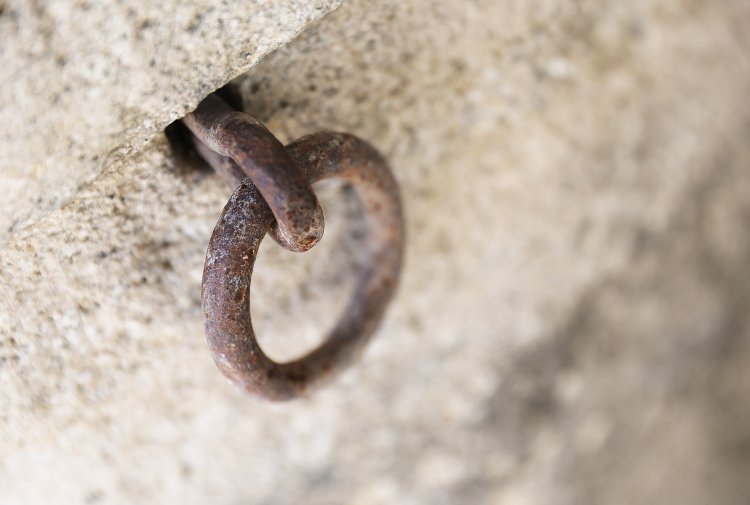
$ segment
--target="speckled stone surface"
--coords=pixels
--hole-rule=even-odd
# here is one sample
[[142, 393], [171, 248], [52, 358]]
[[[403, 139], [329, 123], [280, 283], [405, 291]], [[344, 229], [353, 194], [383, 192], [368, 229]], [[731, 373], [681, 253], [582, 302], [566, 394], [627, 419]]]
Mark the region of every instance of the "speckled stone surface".
[[0, 58], [4, 77], [0, 92], [0, 183], [5, 195], [0, 201], [0, 243], [14, 230], [32, 223], [66, 201], [79, 187], [121, 157], [130, 157], [169, 123], [191, 111], [206, 94], [252, 66], [272, 50], [292, 39], [304, 28], [340, 4], [342, 0], [212, 2], [171, 0], [154, 2], [128, 1], [53, 0], [47, 1], [3, 0], [0, 4]]
[[[750, 494], [750, 280], [744, 272], [750, 259], [750, 7], [742, 2], [696, 2], [687, 0], [454, 2], [350, 0], [237, 79], [247, 107], [285, 141], [321, 128], [353, 132], [373, 142], [389, 158], [403, 191], [409, 240], [402, 288], [378, 336], [359, 364], [322, 392], [293, 404], [269, 404], [242, 397], [223, 380], [213, 366], [201, 332], [199, 286], [205, 245], [229, 190], [195, 160], [176, 155], [158, 133], [143, 144], [143, 120], [156, 132], [219, 82], [190, 76], [197, 65], [189, 60], [148, 76], [144, 87], [174, 89], [163, 104], [152, 102], [108, 138], [130, 148], [101, 160], [101, 168], [60, 207], [8, 233], [0, 249], [0, 491], [3, 503], [91, 503], [614, 504], [744, 504]], [[262, 344], [276, 359], [290, 358], [315, 344], [345, 301], [356, 259], [359, 217], [348, 190], [335, 184], [319, 188], [327, 218], [326, 239], [303, 256], [282, 251], [270, 240], [263, 243], [253, 282], [253, 319]], [[231, 35], [218, 30], [192, 35], [180, 34], [196, 47]], [[225, 78], [245, 70], [251, 60], [227, 56]], [[4, 154], [31, 140], [5, 141]], [[138, 45], [136, 35], [127, 35], [122, 50]], [[92, 128], [80, 141], [102, 142]], [[52, 164], [53, 150], [37, 156]]]

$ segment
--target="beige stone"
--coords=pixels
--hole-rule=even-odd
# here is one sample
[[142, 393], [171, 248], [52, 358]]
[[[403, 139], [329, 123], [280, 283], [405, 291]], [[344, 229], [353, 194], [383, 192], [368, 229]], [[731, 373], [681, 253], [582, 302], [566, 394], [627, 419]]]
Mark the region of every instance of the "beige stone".
[[[59, 131], [2, 120], [2, 186], [12, 202], [43, 194], [42, 213], [3, 203], [1, 218], [23, 223], [7, 229], [0, 251], [0, 493], [3, 503], [552, 503], [744, 503], [749, 493], [750, 284], [744, 270], [750, 259], [750, 58], [750, 8], [739, 2], [550, 0], [457, 2], [350, 0], [315, 24], [315, 8], [293, 16], [297, 24], [263, 23], [276, 6], [257, 1], [243, 18], [228, 6], [214, 7], [215, 21], [196, 33], [178, 23], [160, 40], [185, 56], [160, 69], [121, 67], [109, 83], [125, 79], [98, 123], [80, 127], [74, 149]], [[251, 67], [238, 81], [247, 108], [286, 141], [319, 129], [347, 130], [372, 141], [389, 158], [403, 191], [409, 236], [406, 267], [399, 294], [364, 359], [324, 391], [295, 403], [269, 404], [240, 396], [216, 372], [203, 340], [198, 299], [205, 244], [229, 190], [198, 162], [175, 155], [160, 131], [210, 90]], [[277, 358], [288, 358], [315, 344], [344, 302], [356, 261], [357, 212], [343, 187], [321, 187], [328, 233], [321, 245], [301, 256], [282, 251], [269, 239], [255, 270], [253, 316], [263, 345]], [[20, 77], [0, 86], [3, 105], [36, 74], [38, 90], [12, 107], [26, 118], [46, 103], [45, 125], [62, 125], [64, 114], [87, 110], [86, 94], [77, 92], [55, 105], [51, 98], [59, 83], [32, 54], [3, 52]], [[103, 64], [154, 43], [112, 30], [111, 51], [92, 49], [85, 29], [66, 38]], [[52, 28], [10, 16], [6, 5], [1, 18], [12, 47], [22, 47]], [[152, 17], [171, 26], [181, 7], [164, 7]], [[116, 19], [114, 2], [101, 2], [102, 19]], [[62, 179], [38, 183], [58, 162]], [[215, 54], [226, 54], [218, 68], [205, 67]], [[248, 30], [232, 29], [231, 19], [246, 19]], [[49, 11], [64, 12], [73, 4], [61, 3]], [[284, 45], [258, 63], [262, 52]]]
[[0, 5], [0, 60], [3, 66], [4, 85], [0, 87], [0, 168], [0, 184], [6, 195], [0, 202], [0, 241], [14, 230], [31, 223], [66, 201], [76, 190], [118, 159], [131, 157], [169, 123], [191, 111], [207, 93], [256, 64], [262, 57], [295, 37], [301, 30], [340, 4], [342, 0], [316, 0], [309, 2], [251, 0], [234, 5], [213, 5], [194, 0], [149, 2], [129, 1], [52, 0], [47, 2], [3, 1]]

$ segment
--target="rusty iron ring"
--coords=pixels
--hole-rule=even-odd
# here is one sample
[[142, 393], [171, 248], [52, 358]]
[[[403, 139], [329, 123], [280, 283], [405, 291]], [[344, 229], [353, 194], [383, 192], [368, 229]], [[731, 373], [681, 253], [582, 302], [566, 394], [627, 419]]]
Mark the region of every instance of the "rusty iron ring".
[[[359, 274], [353, 295], [341, 318], [321, 346], [298, 360], [286, 363], [277, 363], [267, 357], [258, 344], [252, 326], [250, 312], [250, 281], [259, 246], [266, 233], [273, 228], [276, 216], [251, 178], [246, 179], [236, 161], [212, 150], [213, 144], [204, 141], [207, 129], [192, 129], [197, 138], [196, 146], [204, 158], [231, 184], [240, 183], [225, 207], [210, 239], [203, 274], [202, 303], [207, 340], [217, 366], [223, 374], [244, 391], [272, 400], [288, 400], [303, 394], [324, 383], [357, 357], [372, 336], [395, 290], [403, 259], [404, 229], [398, 187], [385, 161], [375, 149], [363, 140], [348, 134], [322, 132], [304, 137], [286, 146], [282, 164], [290, 160], [292, 169], [299, 171], [307, 185], [329, 177], [339, 177], [351, 183], [363, 207], [366, 221], [366, 260]], [[273, 168], [275, 161], [271, 158], [266, 166]], [[254, 152], [247, 152], [247, 158], [254, 157]]]

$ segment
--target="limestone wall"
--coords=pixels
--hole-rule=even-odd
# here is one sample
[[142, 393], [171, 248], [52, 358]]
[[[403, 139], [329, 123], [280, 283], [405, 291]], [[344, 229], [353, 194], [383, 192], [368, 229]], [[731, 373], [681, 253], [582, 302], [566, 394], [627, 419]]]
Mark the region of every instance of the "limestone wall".
[[[750, 5], [744, 2], [554, 0], [453, 2], [377, 0], [203, 4], [196, 2], [10, 2], [0, 3], [0, 52], [6, 77], [0, 85], [0, 502], [5, 503], [233, 503], [743, 504], [750, 494], [750, 281], [746, 272], [750, 249]], [[216, 371], [203, 338], [200, 308], [200, 280], [206, 243], [229, 190], [196, 159], [175, 151], [161, 132], [213, 90], [235, 77], [247, 109], [285, 141], [323, 128], [351, 132], [369, 140], [386, 155], [402, 188], [408, 235], [406, 266], [398, 296], [364, 359], [322, 392], [294, 403], [270, 404], [241, 396]], [[345, 301], [356, 263], [358, 215], [350, 195], [342, 185], [317, 187], [326, 213], [326, 239], [305, 255], [283, 252], [270, 240], [263, 244], [253, 283], [253, 317], [261, 342], [274, 358], [292, 358], [317, 343]]]

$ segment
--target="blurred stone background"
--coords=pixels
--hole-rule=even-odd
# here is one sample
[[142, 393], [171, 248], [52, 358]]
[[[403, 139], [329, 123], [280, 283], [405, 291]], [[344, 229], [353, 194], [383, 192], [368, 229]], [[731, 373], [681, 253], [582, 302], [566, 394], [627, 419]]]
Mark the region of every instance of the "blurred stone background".
[[[747, 504], [750, 489], [750, 155], [750, 5], [744, 0], [524, 1], [332, 0], [223, 2], [0, 1], [0, 52], [4, 77], [0, 86], [0, 502], [4, 503], [429, 504]], [[207, 239], [230, 191], [198, 159], [170, 146], [162, 130], [231, 78], [242, 92], [246, 108], [285, 141], [321, 129], [349, 131], [369, 140], [386, 154], [402, 187], [409, 235], [405, 272], [398, 296], [364, 358], [327, 389], [295, 403], [270, 404], [241, 396], [216, 372], [203, 339], [200, 309], [200, 278]], [[254, 279], [253, 318], [263, 345], [279, 360], [297, 355], [319, 342], [346, 298], [356, 264], [358, 213], [346, 186], [328, 184], [319, 188], [327, 218], [326, 240], [303, 256], [282, 251], [270, 240], [264, 243]]]

